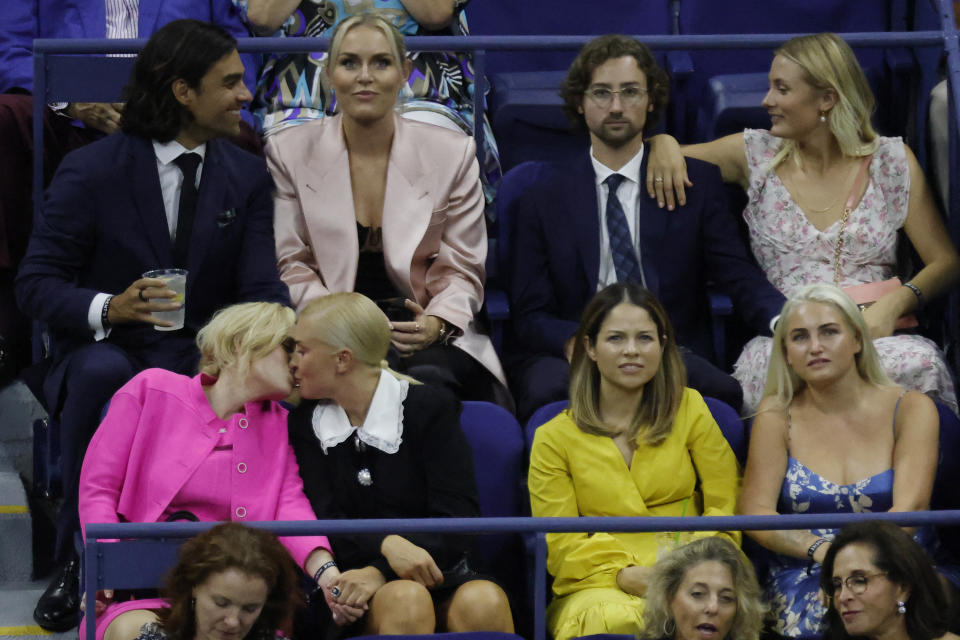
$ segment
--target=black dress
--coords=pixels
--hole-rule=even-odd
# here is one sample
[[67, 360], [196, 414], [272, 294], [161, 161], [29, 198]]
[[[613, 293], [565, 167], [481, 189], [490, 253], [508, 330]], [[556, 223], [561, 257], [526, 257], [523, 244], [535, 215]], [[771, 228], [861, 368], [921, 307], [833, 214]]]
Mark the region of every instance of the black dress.
[[[289, 432], [307, 497], [319, 519], [368, 518], [474, 517], [480, 515], [471, 449], [459, 423], [460, 404], [449, 392], [432, 386], [411, 384], [404, 402], [402, 441], [396, 453], [387, 454], [352, 437], [323, 452], [312, 426], [312, 417], [317, 401], [306, 401], [290, 414]], [[444, 573], [443, 591], [466, 580], [459, 579], [469, 567], [470, 536], [438, 534], [404, 534], [404, 538], [425, 549]], [[370, 566], [377, 567], [388, 581], [398, 578], [380, 552], [381, 541], [391, 532], [363, 535], [352, 534], [328, 536], [341, 571]], [[359, 473], [367, 469], [368, 485], [362, 484]]]

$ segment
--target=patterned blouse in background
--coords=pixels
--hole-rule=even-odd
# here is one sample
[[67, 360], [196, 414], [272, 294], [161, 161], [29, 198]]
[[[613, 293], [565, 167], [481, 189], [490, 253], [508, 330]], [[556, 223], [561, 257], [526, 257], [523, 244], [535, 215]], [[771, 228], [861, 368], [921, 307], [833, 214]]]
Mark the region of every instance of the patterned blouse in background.
[[[265, 138], [280, 130], [336, 113], [336, 100], [324, 71], [326, 52], [271, 54], [267, 55], [255, 92], [251, 109]], [[432, 113], [448, 118], [457, 128], [472, 135], [474, 77], [471, 57], [467, 53], [447, 52], [409, 52], [413, 69], [407, 85], [401, 91], [397, 109], [403, 114], [419, 111]], [[462, 8], [470, 1], [456, 0], [452, 23], [441, 31], [428, 31], [409, 14], [400, 0], [303, 0], [274, 36], [279, 37], [328, 37], [340, 22], [356, 14], [377, 11], [389, 19], [405, 36], [426, 35], [470, 35]], [[480, 160], [483, 185], [488, 202], [492, 201], [495, 186], [501, 175], [498, 150], [488, 121], [484, 115], [484, 143]], [[232, 0], [246, 22], [247, 0]]]

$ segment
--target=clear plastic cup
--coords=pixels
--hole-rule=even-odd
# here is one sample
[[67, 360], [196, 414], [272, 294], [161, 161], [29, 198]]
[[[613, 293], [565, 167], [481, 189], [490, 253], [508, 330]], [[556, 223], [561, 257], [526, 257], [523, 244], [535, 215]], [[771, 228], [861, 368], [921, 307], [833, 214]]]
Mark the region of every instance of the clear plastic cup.
[[173, 331], [183, 328], [185, 319], [185, 290], [188, 271], [183, 269], [158, 269], [143, 273], [143, 277], [162, 280], [166, 286], [176, 292], [176, 297], [169, 299], [163, 298], [149, 299], [164, 302], [177, 302], [181, 303], [180, 309], [171, 311], [159, 311], [152, 314], [156, 319], [171, 322], [173, 327], [154, 325], [154, 329], [161, 331]]

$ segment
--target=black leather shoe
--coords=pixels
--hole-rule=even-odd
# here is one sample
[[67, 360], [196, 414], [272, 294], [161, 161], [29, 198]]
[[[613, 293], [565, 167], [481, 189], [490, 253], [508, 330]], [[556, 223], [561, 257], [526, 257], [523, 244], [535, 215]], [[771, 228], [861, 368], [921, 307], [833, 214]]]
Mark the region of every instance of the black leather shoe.
[[33, 616], [38, 625], [47, 630], [57, 632], [65, 632], [79, 625], [79, 562], [78, 558], [73, 558], [60, 567], [49, 585], [40, 598], [34, 611]]

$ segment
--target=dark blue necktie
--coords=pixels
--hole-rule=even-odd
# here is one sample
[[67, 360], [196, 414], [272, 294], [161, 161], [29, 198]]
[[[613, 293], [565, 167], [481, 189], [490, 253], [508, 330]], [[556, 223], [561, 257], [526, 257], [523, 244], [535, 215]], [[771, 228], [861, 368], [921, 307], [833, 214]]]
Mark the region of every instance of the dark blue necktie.
[[174, 239], [173, 256], [177, 267], [186, 268], [191, 235], [194, 222], [198, 191], [196, 185], [197, 170], [201, 162], [201, 156], [196, 153], [185, 152], [172, 161], [182, 170], [183, 178], [179, 199], [178, 218]]
[[625, 177], [615, 172], [603, 181], [608, 189], [608, 194], [605, 213], [611, 253], [618, 281], [632, 281], [639, 284], [643, 282], [639, 262], [630, 233], [625, 214], [620, 201], [616, 194], [619, 187]]

